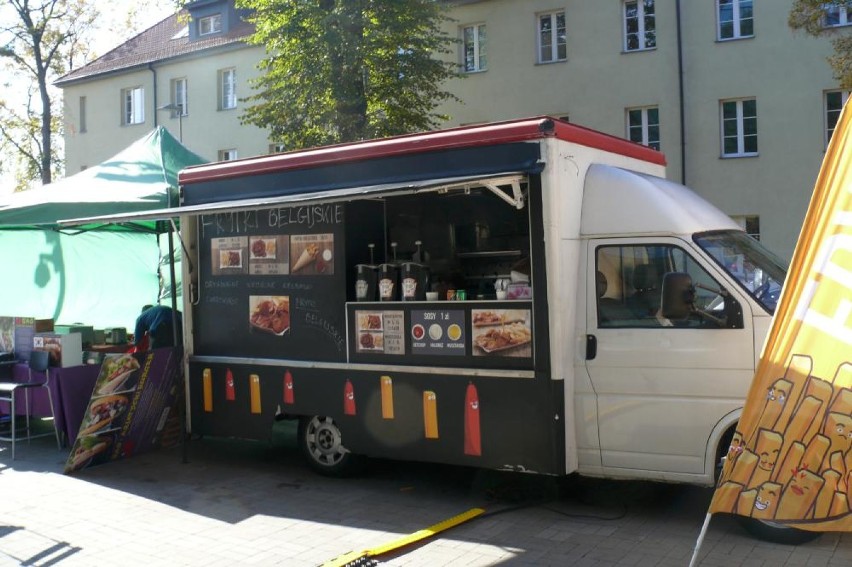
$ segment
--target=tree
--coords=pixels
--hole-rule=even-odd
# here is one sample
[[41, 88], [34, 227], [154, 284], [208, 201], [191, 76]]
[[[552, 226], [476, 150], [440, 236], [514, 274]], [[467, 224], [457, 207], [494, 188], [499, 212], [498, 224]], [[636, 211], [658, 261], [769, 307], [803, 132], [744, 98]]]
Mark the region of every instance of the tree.
[[433, 0], [237, 0], [237, 6], [255, 11], [249, 18], [257, 28], [249, 42], [266, 46], [266, 56], [258, 66], [264, 73], [251, 84], [257, 92], [245, 99], [250, 103], [241, 118], [243, 122], [267, 129], [271, 139], [290, 149], [380, 137], [435, 128], [445, 117], [434, 112], [439, 102], [456, 98], [440, 87], [444, 81], [457, 75], [456, 65], [439, 57], [450, 52], [455, 40], [442, 31], [441, 26], [448, 18], [439, 2]]
[[826, 18], [827, 10], [844, 11], [848, 22], [852, 22], [852, 2], [827, 2], [823, 0], [795, 0], [788, 17], [788, 25], [795, 30], [801, 30], [813, 36], [832, 35], [832, 45], [835, 52], [827, 59], [842, 89], [852, 90], [852, 36], [849, 32], [849, 28], [845, 26], [841, 28], [826, 26]]
[[52, 86], [53, 81], [89, 55], [87, 44], [82, 41], [98, 14], [96, 10], [85, 0], [7, 0], [0, 9], [0, 45], [0, 56], [6, 60], [6, 81], [8, 87], [10, 80], [26, 85], [24, 100], [0, 100], [0, 139], [15, 150], [23, 166], [18, 175], [19, 184], [38, 178], [43, 183], [50, 183], [54, 174], [62, 169], [54, 139], [61, 134], [61, 125], [53, 111], [54, 100], [58, 95]]

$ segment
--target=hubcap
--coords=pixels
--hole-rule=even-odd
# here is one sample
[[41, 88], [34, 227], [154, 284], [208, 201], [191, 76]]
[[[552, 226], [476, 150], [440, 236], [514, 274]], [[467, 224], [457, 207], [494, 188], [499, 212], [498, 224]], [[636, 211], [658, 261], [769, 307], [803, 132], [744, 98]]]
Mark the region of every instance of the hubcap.
[[315, 416], [310, 421], [306, 429], [306, 443], [310, 455], [318, 464], [329, 467], [336, 465], [342, 460], [348, 451], [342, 446], [342, 436], [339, 429], [330, 417]]

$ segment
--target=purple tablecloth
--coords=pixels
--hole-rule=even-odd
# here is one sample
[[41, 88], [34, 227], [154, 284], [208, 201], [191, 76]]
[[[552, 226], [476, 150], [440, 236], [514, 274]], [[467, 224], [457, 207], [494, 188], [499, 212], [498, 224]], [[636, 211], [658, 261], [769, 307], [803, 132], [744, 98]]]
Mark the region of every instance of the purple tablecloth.
[[[56, 426], [64, 434], [65, 438], [70, 444], [74, 441], [93, 390], [101, 365], [83, 365], [73, 367], [49, 369], [49, 386], [54, 405]], [[30, 415], [38, 417], [50, 417], [50, 409], [47, 391], [42, 388], [29, 389]], [[29, 380], [27, 364], [16, 364], [12, 369], [12, 381], [17, 382], [25, 382]], [[25, 395], [22, 389], [16, 392], [16, 408], [19, 415], [25, 415]], [[0, 413], [9, 414], [9, 404], [0, 401]], [[39, 373], [34, 373], [33, 379], [38, 382], [43, 381], [44, 377]]]

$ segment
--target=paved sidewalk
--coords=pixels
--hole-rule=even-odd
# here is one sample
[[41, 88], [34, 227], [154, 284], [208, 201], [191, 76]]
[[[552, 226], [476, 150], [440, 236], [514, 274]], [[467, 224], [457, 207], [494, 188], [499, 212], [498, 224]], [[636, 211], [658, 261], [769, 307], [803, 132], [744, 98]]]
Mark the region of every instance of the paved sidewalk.
[[[422, 529], [474, 507], [486, 508], [486, 515], [388, 556], [378, 557], [378, 564], [400, 566], [527, 566], [687, 566], [712, 492], [706, 489], [658, 484], [563, 480], [413, 463], [378, 462], [361, 478], [338, 480], [316, 476], [305, 465], [292, 443], [292, 432], [283, 429], [271, 444], [208, 439], [191, 441], [186, 464], [178, 450], [162, 451], [83, 471], [73, 477], [61, 474], [66, 455], [44, 438], [19, 446], [18, 459], [12, 462], [8, 444], [0, 445], [0, 565], [97, 565], [230, 566], [246, 565], [317, 566], [349, 551], [371, 548]], [[701, 566], [852, 566], [852, 536], [829, 534], [798, 548], [769, 544], [749, 538], [730, 517], [714, 517], [702, 550]]]

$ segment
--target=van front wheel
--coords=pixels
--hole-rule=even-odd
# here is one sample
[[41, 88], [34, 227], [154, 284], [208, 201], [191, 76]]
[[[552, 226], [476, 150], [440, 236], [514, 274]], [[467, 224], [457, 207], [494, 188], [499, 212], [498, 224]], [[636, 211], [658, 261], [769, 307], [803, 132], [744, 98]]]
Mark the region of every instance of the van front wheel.
[[339, 477], [348, 476], [360, 470], [361, 460], [358, 456], [352, 454], [343, 444], [343, 437], [340, 429], [331, 417], [325, 416], [313, 416], [302, 418], [299, 423], [298, 434], [299, 445], [311, 468], [322, 475]]
[[737, 519], [747, 532], [761, 540], [788, 545], [797, 545], [809, 542], [819, 537], [823, 533], [821, 532], [802, 530], [771, 522], [743, 516], [737, 516]]

